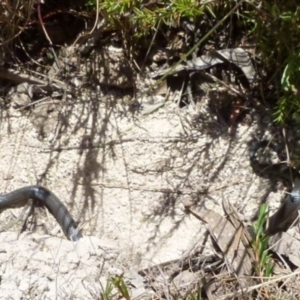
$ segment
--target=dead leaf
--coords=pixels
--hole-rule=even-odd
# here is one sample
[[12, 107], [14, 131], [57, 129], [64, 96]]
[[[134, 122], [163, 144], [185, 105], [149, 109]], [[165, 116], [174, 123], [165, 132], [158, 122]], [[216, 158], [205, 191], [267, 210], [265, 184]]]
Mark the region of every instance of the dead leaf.
[[217, 51], [211, 51], [206, 54], [188, 61], [184, 65], [183, 63], [176, 66], [155, 72], [151, 73], [148, 75], [152, 78], [158, 77], [167, 74], [169, 75], [177, 73], [184, 70], [195, 71], [203, 70], [211, 67], [217, 64], [220, 64], [225, 62], [229, 62], [234, 64], [241, 69], [250, 83], [252, 82], [255, 76], [255, 70], [251, 61], [249, 54], [241, 48], [236, 48], [232, 49], [225, 49]]
[[223, 198], [223, 202], [222, 200], [223, 208], [226, 214], [235, 228], [237, 229], [241, 236], [241, 239], [244, 245], [247, 249], [248, 253], [252, 260], [253, 261], [255, 260], [255, 256], [251, 247], [252, 238], [250, 233], [247, 228], [243, 224], [234, 208], [230, 203], [224, 196]]
[[282, 232], [270, 237], [269, 241], [270, 249], [271, 250], [278, 253], [278, 254], [286, 256], [295, 266], [299, 267], [300, 265], [300, 241], [296, 239], [288, 234], [284, 232]]
[[154, 95], [166, 95], [168, 92], [168, 88], [167, 81], [165, 80], [163, 81], [157, 86], [153, 92]]
[[189, 198], [183, 203], [185, 208], [196, 217], [207, 223], [209, 227], [210, 233], [219, 247], [223, 253], [226, 260], [228, 264], [237, 275], [250, 275], [252, 270], [251, 260], [243, 243], [239, 243], [237, 249], [234, 247], [235, 243], [235, 239], [238, 231], [230, 222], [216, 212], [209, 210], [202, 206], [200, 207], [196, 206], [195, 203], [191, 202]]

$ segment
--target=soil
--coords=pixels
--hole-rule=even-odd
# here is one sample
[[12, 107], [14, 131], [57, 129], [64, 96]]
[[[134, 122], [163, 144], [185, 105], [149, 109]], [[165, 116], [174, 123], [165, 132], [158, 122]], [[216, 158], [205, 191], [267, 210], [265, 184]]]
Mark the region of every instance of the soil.
[[[51, 190], [64, 202], [78, 222], [84, 237], [75, 244], [67, 240], [53, 217], [44, 208], [36, 207], [24, 226], [24, 218], [0, 234], [0, 271], [1, 281], [0, 298], [7, 299], [8, 293], [12, 299], [32, 298], [37, 299], [94, 299], [100, 296], [108, 278], [179, 258], [195, 249], [201, 249], [203, 255], [214, 254], [205, 224], [185, 212], [182, 201], [186, 196], [224, 216], [222, 200], [225, 196], [235, 208], [244, 222], [254, 220], [261, 201], [270, 199], [271, 211], [279, 206], [283, 190], [268, 191], [268, 181], [254, 174], [249, 161], [249, 145], [253, 140], [270, 135], [268, 128], [261, 129], [262, 115], [254, 110], [250, 111], [252, 122], [236, 122], [234, 135], [222, 117], [212, 112], [210, 103], [215, 100], [205, 95], [194, 105], [178, 105], [180, 91], [173, 91], [170, 97], [153, 95], [151, 101], [156, 103], [162, 100], [165, 104], [147, 115], [140, 110], [132, 110], [132, 103], [141, 108], [149, 104], [149, 100], [119, 89], [110, 83], [110, 87], [75, 96], [70, 94], [60, 101], [52, 100], [44, 101], [31, 110], [19, 110], [13, 103], [1, 111], [1, 141], [0, 158], [1, 193], [6, 193], [28, 185], [40, 184]], [[4, 226], [17, 219], [23, 211], [22, 207], [4, 210], [0, 215], [0, 222]], [[143, 78], [137, 78], [137, 85], [143, 87]]]

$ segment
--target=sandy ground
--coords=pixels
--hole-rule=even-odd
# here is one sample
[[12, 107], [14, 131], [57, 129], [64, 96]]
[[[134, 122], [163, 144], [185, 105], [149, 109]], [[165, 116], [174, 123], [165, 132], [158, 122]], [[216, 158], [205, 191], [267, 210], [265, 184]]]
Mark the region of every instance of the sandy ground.
[[[208, 208], [222, 214], [222, 195], [228, 198], [243, 220], [250, 220], [256, 214], [263, 192], [264, 182], [253, 173], [248, 159], [248, 144], [257, 130], [255, 118], [251, 125], [238, 125], [235, 137], [231, 137], [226, 126], [216, 118], [212, 117], [208, 126], [199, 116], [206, 118], [209, 112], [190, 106], [179, 109], [174, 102], [168, 101], [162, 108], [147, 116], [130, 112], [121, 98], [113, 101], [101, 96], [91, 99], [70, 99], [58, 107], [59, 119], [55, 118], [44, 138], [40, 137], [38, 128], [31, 122], [29, 117], [12, 108], [2, 111], [0, 134], [1, 138], [0, 163], [1, 192], [5, 193], [20, 187], [39, 183], [53, 191], [67, 206], [79, 223], [85, 238], [75, 245], [65, 238], [54, 218], [42, 208], [37, 208], [27, 224], [26, 230], [19, 236], [22, 226], [21, 222], [0, 234], [0, 274], [1, 278], [0, 299], [23, 299], [24, 294], [36, 299], [95, 299], [101, 292], [101, 285], [109, 275], [120, 274], [134, 265], [140, 268], [178, 258], [195, 247], [202, 247], [204, 254], [213, 253], [205, 234], [206, 226], [192, 216], [186, 214], [181, 203], [182, 197], [198, 198]], [[22, 208], [4, 210], [0, 215], [0, 223], [6, 225], [20, 215]], [[49, 151], [51, 142], [65, 150]], [[99, 145], [99, 147], [82, 150], [79, 145]], [[272, 195], [272, 208], [280, 203]], [[51, 111], [46, 119], [53, 118]]]

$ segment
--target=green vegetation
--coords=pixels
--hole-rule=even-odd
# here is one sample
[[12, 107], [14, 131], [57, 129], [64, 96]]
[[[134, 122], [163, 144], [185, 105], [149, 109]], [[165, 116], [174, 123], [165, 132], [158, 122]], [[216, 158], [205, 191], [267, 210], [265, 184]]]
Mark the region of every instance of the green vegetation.
[[130, 300], [131, 299], [128, 288], [123, 278], [123, 276], [117, 276], [111, 278], [107, 280], [105, 287], [102, 287], [102, 291], [100, 294], [100, 299], [103, 300], [110, 300], [117, 299], [122, 296], [122, 299]]
[[[145, 1], [139, 0], [132, 1], [126, 0], [115, 1], [111, 0], [89, 0], [87, 5], [96, 7], [95, 1], [99, 1], [99, 10], [107, 16], [109, 24], [117, 29], [129, 31], [132, 37], [138, 38], [158, 31], [165, 26], [179, 26], [183, 18], [199, 24], [204, 15], [210, 25], [215, 25], [220, 20], [237, 4], [237, 9], [233, 10], [226, 25], [229, 34], [235, 29], [244, 33], [246, 38], [254, 42], [256, 49], [256, 56], [258, 71], [259, 97], [270, 104], [273, 109], [274, 120], [282, 124], [300, 124], [300, 99], [299, 95], [300, 81], [300, 44], [299, 40], [300, 30], [300, 8], [295, 1], [266, 1], [244, 0], [237, 2], [233, 0], [214, 1], [186, 0]], [[219, 32], [212, 32], [206, 39], [210, 38]]]
[[[296, 1], [290, 0], [285, 1], [231, 0], [148, 0], [89, 0], [71, 4], [65, 1], [55, 3], [50, 1], [35, 6], [35, 1], [29, 1], [26, 6], [22, 1], [16, 2], [10, 0], [0, 5], [1, 15], [0, 21], [1, 37], [1, 44], [5, 53], [12, 56], [17, 55], [9, 50], [13, 44], [19, 49], [27, 49], [26, 57], [39, 54], [43, 46], [41, 39], [30, 39], [31, 35], [41, 34], [41, 21], [37, 17], [37, 9], [42, 13], [44, 24], [51, 27], [52, 23], [61, 24], [59, 19], [65, 15], [75, 24], [90, 24], [95, 20], [106, 19], [109, 30], [121, 31], [124, 39], [128, 39], [127, 44], [134, 45], [142, 45], [141, 40], [145, 41], [149, 47], [155, 44], [157, 36], [163, 36], [167, 40], [166, 32], [175, 28], [183, 28], [183, 20], [193, 25], [195, 29], [200, 28], [201, 35], [194, 42], [198, 44], [200, 51], [210, 42], [216, 49], [242, 47], [251, 48], [252, 54], [258, 73], [256, 84], [251, 90], [257, 99], [269, 105], [273, 110], [273, 120], [284, 125], [300, 125], [300, 101], [299, 96], [300, 76], [300, 9]], [[189, 50], [193, 47], [192, 43], [180, 56], [192, 55]], [[131, 47], [131, 51], [137, 51], [136, 47]], [[77, 34], [74, 27], [74, 41]], [[61, 32], [62, 40], [65, 38]], [[5, 57], [6, 63], [9, 57]], [[56, 16], [58, 20], [53, 21]]]
[[253, 228], [255, 235], [252, 245], [254, 250], [255, 256], [256, 261], [255, 270], [256, 275], [260, 277], [268, 277], [272, 276], [274, 266], [271, 261], [271, 255], [268, 251], [268, 245], [269, 237], [265, 235], [264, 231], [265, 231], [268, 214], [267, 204], [263, 204], [260, 208], [258, 220], [253, 224]]
[[[178, 24], [181, 22], [181, 18], [185, 18], [194, 19], [201, 16], [207, 12], [211, 15], [215, 17], [211, 8], [212, 1], [206, 1], [207, 3], [200, 4], [201, 1], [189, 0], [166, 1], [158, 2], [153, 1], [152, 4], [150, 0], [148, 4], [144, 1], [138, 0], [133, 1], [129, 0], [122, 0], [118, 1], [110, 0], [99, 1], [99, 7], [100, 11], [105, 12], [109, 22], [112, 26], [124, 28], [123, 25], [127, 24], [126, 28], [132, 30], [133, 34], [139, 37], [146, 35], [157, 29], [160, 23], [172, 26], [174, 24]], [[96, 7], [96, 0], [89, 0], [87, 5]]]
[[300, 125], [300, 99], [299, 95], [300, 81], [300, 43], [299, 39], [300, 29], [300, 8], [295, 1], [272, 1], [268, 0], [262, 2], [261, 8], [254, 11], [249, 11], [248, 15], [254, 25], [252, 33], [256, 36], [256, 41], [258, 48], [258, 53], [261, 57], [262, 68], [266, 69], [267, 77], [266, 84], [270, 86], [274, 85], [274, 94], [276, 101], [276, 108], [274, 112], [275, 120], [281, 123], [289, 123], [293, 120], [296, 124]]
[[129, 294], [129, 291], [125, 282], [124, 281], [123, 276], [119, 276], [111, 278], [111, 281], [113, 285], [118, 291], [120, 295], [122, 295], [123, 298], [127, 300], [130, 300], [131, 298]]
[[106, 283], [105, 287], [102, 287], [102, 292], [100, 294], [100, 300], [112, 300], [114, 296], [113, 291], [113, 285], [111, 281], [109, 279]]

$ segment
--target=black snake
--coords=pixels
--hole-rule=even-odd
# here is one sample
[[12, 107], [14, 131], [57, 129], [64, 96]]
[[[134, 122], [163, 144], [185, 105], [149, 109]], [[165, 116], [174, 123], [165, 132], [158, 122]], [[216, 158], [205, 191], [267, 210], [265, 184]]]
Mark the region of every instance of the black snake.
[[9, 193], [4, 195], [0, 195], [0, 208], [5, 208], [16, 204], [23, 201], [31, 199], [36, 200], [40, 202], [45, 206], [46, 206], [51, 213], [55, 218], [60, 225], [63, 231], [67, 238], [73, 241], [77, 241], [81, 236], [76, 224], [70, 213], [66, 207], [59, 199], [56, 195], [47, 189], [43, 187], [35, 185], [37, 186], [31, 186], [20, 188]]
[[294, 168], [290, 168], [285, 164], [271, 164], [273, 165], [263, 164], [259, 163], [257, 159], [257, 153], [259, 149], [269, 146], [269, 141], [262, 141], [255, 144], [250, 150], [250, 159], [253, 170], [260, 175], [264, 175], [282, 178], [290, 183], [293, 182], [294, 186], [291, 192], [286, 197], [284, 201], [278, 210], [269, 218], [269, 222], [268, 226], [266, 230], [266, 234], [273, 235], [281, 231], [285, 231], [294, 223], [298, 216], [298, 210], [300, 206], [300, 175], [298, 171]]

